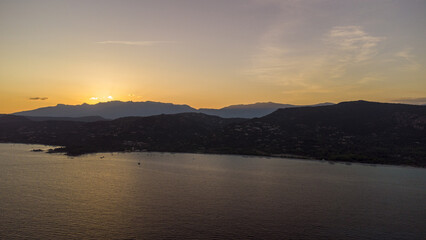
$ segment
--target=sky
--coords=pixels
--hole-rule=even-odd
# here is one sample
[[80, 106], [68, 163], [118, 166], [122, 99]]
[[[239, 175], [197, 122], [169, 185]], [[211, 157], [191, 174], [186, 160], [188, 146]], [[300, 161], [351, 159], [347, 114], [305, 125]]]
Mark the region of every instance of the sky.
[[59, 104], [93, 104], [110, 100], [131, 101], [155, 101], [187, 104], [193, 107], [221, 108], [228, 105], [270, 101], [291, 104], [309, 104], [358, 100], [426, 104], [426, 0], [192, 0], [29, 0], [0, 0], [0, 113], [9, 113]]

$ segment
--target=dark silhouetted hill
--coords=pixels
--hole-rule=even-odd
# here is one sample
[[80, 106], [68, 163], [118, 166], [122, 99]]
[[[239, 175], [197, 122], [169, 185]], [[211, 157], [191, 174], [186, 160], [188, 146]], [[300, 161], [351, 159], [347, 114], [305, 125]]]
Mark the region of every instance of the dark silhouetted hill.
[[209, 109], [205, 108], [199, 109], [199, 112], [207, 114], [212, 115], [228, 118], [238, 117], [243, 118], [248, 118], [261, 117], [271, 113], [276, 110], [280, 108], [285, 108], [292, 107], [295, 105], [285, 104], [281, 104], [269, 102], [270, 103], [259, 103], [243, 105], [233, 105], [219, 109]]
[[30, 120], [35, 121], [70, 121], [85, 122], [89, 122], [104, 121], [109, 120], [99, 116], [95, 116], [79, 117], [48, 117], [36, 116], [38, 117], [30, 116], [23, 116]]
[[305, 107], [280, 109], [271, 114], [261, 118], [247, 121], [242, 124], [227, 126], [225, 142], [235, 144], [227, 146], [235, 150], [242, 149], [250, 149], [261, 154], [290, 154], [308, 156], [316, 158], [344, 161], [387, 163], [395, 163], [402, 162], [415, 165], [420, 162], [425, 165], [426, 159], [426, 107], [422, 106], [368, 102], [364, 101], [344, 102], [336, 105], [317, 107]]
[[[284, 108], [299, 107], [299, 106], [288, 104], [284, 104], [269, 102], [265, 103], [259, 103], [251, 104], [243, 105], [245, 104], [237, 105], [233, 105], [219, 109], [211, 109], [203, 108], [198, 111], [206, 114], [219, 116], [225, 118], [257, 118], [265, 116], [277, 110], [277, 109]], [[314, 106], [320, 106], [331, 105], [334, 103], [321, 103], [323, 104], [311, 105]]]
[[310, 158], [354, 162], [412, 165], [426, 167], [426, 106], [421, 106], [357, 101], [340, 103], [335, 105], [310, 107], [296, 107], [280, 109], [264, 117], [251, 119], [231, 118], [224, 118], [198, 113], [186, 113], [145, 117], [129, 117], [108, 121], [87, 122], [65, 121], [32, 121], [24, 117], [7, 115], [0, 117], [0, 142], [10, 142], [33, 143], [66, 146], [56, 151], [63, 151], [71, 155], [76, 155], [93, 152], [128, 151], [140, 150], [147, 151], [188, 152], [264, 155], [269, 156], [302, 156]]

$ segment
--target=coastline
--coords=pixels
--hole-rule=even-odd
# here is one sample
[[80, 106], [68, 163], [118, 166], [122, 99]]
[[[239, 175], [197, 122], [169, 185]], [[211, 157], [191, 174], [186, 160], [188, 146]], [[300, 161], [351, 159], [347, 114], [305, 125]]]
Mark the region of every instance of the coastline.
[[[253, 157], [276, 158], [291, 160], [303, 160], [308, 161], [321, 162], [331, 164], [339, 164], [348, 165], [357, 164], [371, 166], [386, 166], [409, 167], [426, 169], [426, 166], [418, 165], [403, 164], [381, 163], [370, 162], [352, 161], [333, 160], [325, 159], [319, 159], [307, 156], [303, 156], [290, 154], [264, 154], [234, 153], [225, 152], [209, 151], [160, 151], [138, 150], [131, 150], [113, 151], [115, 150], [107, 151], [80, 151], [79, 153], [73, 152], [68, 151], [66, 146], [51, 145], [47, 144], [31, 143], [7, 142], [1, 142], [0, 144], [14, 144], [31, 145], [48, 147], [49, 148], [42, 151], [35, 151], [38, 152], [50, 154], [62, 154], [71, 157], [77, 157], [85, 155], [107, 153], [165, 153], [174, 154], [178, 153], [187, 154], [198, 154], [219, 155], [232, 156]], [[29, 150], [33, 152], [34, 149]]]

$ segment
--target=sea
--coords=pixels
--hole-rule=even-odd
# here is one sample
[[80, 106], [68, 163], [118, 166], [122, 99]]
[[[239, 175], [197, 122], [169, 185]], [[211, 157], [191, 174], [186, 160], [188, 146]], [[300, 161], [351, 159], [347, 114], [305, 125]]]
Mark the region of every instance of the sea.
[[15, 144], [0, 144], [0, 239], [316, 239], [426, 239], [426, 169], [403, 166], [397, 166], [335, 163], [324, 161], [228, 155], [145, 152], [123, 153], [101, 153], [72, 157], [65, 155], [31, 151], [35, 149], [48, 150], [51, 146]]

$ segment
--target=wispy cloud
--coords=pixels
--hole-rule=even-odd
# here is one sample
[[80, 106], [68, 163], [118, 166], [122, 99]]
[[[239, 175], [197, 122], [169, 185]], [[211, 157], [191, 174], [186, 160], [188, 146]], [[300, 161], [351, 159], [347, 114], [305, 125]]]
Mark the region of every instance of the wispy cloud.
[[45, 97], [32, 97], [28, 99], [31, 100], [43, 100], [41, 101], [46, 100], [49, 98]]
[[404, 98], [392, 100], [394, 102], [402, 103], [415, 104], [426, 104], [426, 97], [422, 97], [418, 98]]
[[365, 32], [361, 26], [336, 26], [326, 33], [323, 40], [327, 50], [325, 57], [325, 61], [329, 72], [329, 77], [336, 79], [344, 77], [350, 67], [359, 64], [361, 64], [373, 59], [378, 54], [378, 44], [386, 38], [373, 36]]
[[324, 41], [330, 44], [332, 48], [337, 51], [344, 61], [359, 62], [365, 61], [370, 59], [377, 54], [377, 45], [386, 38], [381, 37], [377, 37], [370, 35], [365, 32], [361, 26], [336, 26], [329, 31], [326, 35]]
[[96, 43], [103, 44], [110, 44], [125, 45], [142, 46], [152, 46], [156, 45], [165, 44], [174, 43], [174, 41], [101, 41]]
[[396, 53], [395, 56], [397, 58], [400, 60], [402, 60], [402, 65], [404, 70], [415, 70], [419, 69], [421, 65], [417, 62], [416, 57], [414, 56], [412, 48], [409, 48], [407, 47], [402, 50]]
[[341, 81], [334, 81], [336, 80], [349, 81], [353, 84], [367, 84], [376, 81], [380, 81], [380, 76], [366, 71], [362, 74], [355, 75], [349, 74], [351, 70], [363, 64], [373, 61], [378, 52], [378, 45], [386, 38], [373, 36], [365, 32], [361, 26], [335, 26], [318, 37], [319, 41], [313, 41], [309, 52], [304, 49], [288, 47], [285, 40], [286, 29], [284, 25], [276, 25], [265, 34], [261, 40], [261, 45], [258, 52], [252, 58], [252, 66], [245, 72], [263, 81], [270, 81], [284, 87], [286, 92], [293, 92], [297, 91], [310, 92], [326, 92], [334, 86], [341, 85]]

